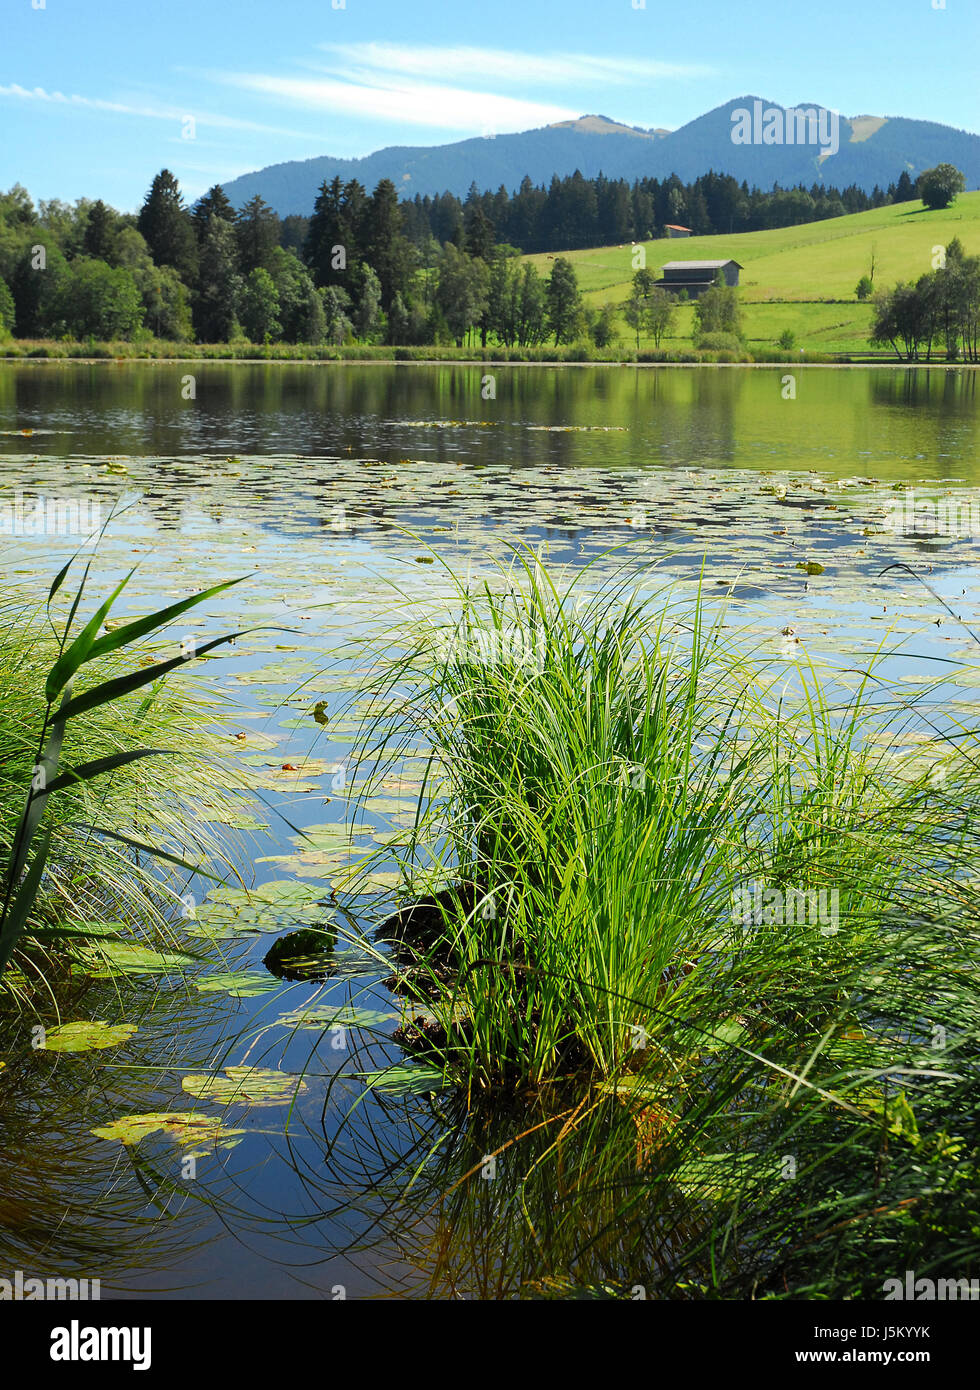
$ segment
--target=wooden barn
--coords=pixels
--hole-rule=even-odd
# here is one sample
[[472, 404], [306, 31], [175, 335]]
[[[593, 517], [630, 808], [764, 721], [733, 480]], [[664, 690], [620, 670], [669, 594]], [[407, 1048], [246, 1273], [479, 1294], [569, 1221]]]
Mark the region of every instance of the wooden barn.
[[685, 238], [690, 237], [692, 233], [692, 229], [676, 224], [665, 224], [665, 229], [669, 238]]
[[704, 260], [700, 261], [673, 261], [661, 266], [662, 278], [655, 282], [657, 287], [676, 293], [684, 291], [693, 299], [712, 286], [719, 270], [723, 275], [728, 286], [738, 286], [741, 264], [733, 260]]

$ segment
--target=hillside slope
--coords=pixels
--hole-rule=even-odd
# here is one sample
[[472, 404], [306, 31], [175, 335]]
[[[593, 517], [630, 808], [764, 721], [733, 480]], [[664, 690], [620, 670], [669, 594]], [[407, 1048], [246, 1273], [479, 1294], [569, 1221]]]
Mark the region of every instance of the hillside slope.
[[[980, 192], [961, 194], [952, 207], [941, 211], [927, 211], [919, 203], [899, 204], [801, 226], [736, 234], [644, 242], [648, 268], [658, 272], [667, 260], [735, 259], [743, 265], [739, 286], [743, 302], [796, 301], [852, 299], [858, 278], [870, 271], [872, 251], [876, 257], [875, 285], [890, 285], [901, 279], [913, 279], [932, 269], [933, 248], [958, 237], [969, 254], [980, 254]], [[625, 300], [632, 275], [632, 246], [595, 248], [562, 253], [575, 267], [581, 288], [593, 299]], [[527, 258], [546, 274], [553, 256], [539, 254]]]
[[[901, 204], [802, 226], [732, 235], [644, 242], [648, 268], [658, 274], [665, 261], [677, 259], [735, 259], [741, 263], [740, 289], [745, 335], [751, 345], [774, 343], [785, 329], [793, 331], [802, 347], [830, 352], [866, 350], [872, 305], [856, 300], [855, 287], [861, 275], [870, 274], [872, 253], [875, 258], [874, 287], [890, 287], [900, 280], [913, 280], [932, 269], [934, 250], [958, 236], [968, 254], [980, 254], [980, 192], [960, 195], [953, 206], [943, 211], [927, 211], [917, 204]], [[593, 304], [625, 302], [633, 272], [633, 248], [628, 245], [562, 253], [574, 265], [584, 297]], [[693, 308], [681, 305], [673, 336], [663, 345], [675, 349], [690, 345]], [[540, 254], [525, 258], [547, 275], [555, 256]]]

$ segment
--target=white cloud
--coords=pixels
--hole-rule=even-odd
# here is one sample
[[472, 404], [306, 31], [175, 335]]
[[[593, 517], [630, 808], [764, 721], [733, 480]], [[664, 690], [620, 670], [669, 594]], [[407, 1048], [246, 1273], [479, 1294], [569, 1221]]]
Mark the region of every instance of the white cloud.
[[330, 79], [279, 77], [255, 73], [212, 73], [213, 79], [237, 88], [262, 94], [311, 111], [327, 111], [354, 117], [450, 130], [480, 133], [519, 130], [576, 117], [581, 112], [576, 108], [431, 83], [392, 81], [367, 75], [360, 83]]
[[310, 140], [319, 139], [315, 134], [272, 126], [252, 121], [194, 109], [193, 105], [184, 108], [140, 105], [47, 90], [41, 87], [28, 88], [15, 84], [0, 84], [0, 96], [42, 103], [46, 105], [74, 110], [82, 109], [180, 124], [187, 116], [192, 116], [201, 128], [209, 127], [256, 132]]
[[320, 50], [334, 54], [360, 76], [362, 72], [377, 71], [415, 77], [442, 79], [447, 73], [465, 72], [474, 80], [490, 79], [504, 82], [531, 83], [624, 85], [641, 81], [710, 76], [713, 70], [702, 65], [682, 64], [642, 58], [623, 58], [564, 52], [540, 54], [484, 48], [366, 42], [345, 44], [321, 44]]

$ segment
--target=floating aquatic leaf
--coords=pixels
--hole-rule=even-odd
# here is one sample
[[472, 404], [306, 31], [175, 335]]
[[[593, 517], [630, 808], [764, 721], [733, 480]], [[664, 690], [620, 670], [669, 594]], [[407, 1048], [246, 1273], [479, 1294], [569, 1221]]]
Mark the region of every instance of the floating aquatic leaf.
[[345, 1005], [339, 1006], [324, 1004], [286, 1012], [278, 1018], [277, 1022], [285, 1027], [322, 1030], [332, 1026], [372, 1028], [399, 1017], [397, 1012], [374, 1010]]
[[127, 942], [106, 942], [83, 950], [80, 955], [86, 973], [97, 979], [105, 979], [136, 974], [157, 974], [180, 973], [195, 962], [193, 957], [188, 954], [176, 951], [160, 951]]
[[280, 740], [259, 730], [239, 730], [233, 737], [233, 741], [238, 748], [247, 748], [259, 750], [267, 750], [276, 746]]
[[409, 810], [414, 811], [417, 799], [408, 797], [382, 796], [378, 795], [369, 797], [362, 803], [364, 809], [381, 815], [402, 814]]
[[207, 901], [238, 907], [262, 906], [283, 910], [292, 911], [315, 902], [320, 893], [309, 885], [300, 883], [293, 879], [277, 879], [246, 890], [225, 885], [213, 890]]
[[240, 971], [211, 974], [195, 982], [196, 988], [201, 992], [223, 992], [239, 998], [253, 997], [270, 991], [279, 987], [276, 980], [262, 971]]
[[373, 889], [382, 890], [395, 888], [403, 882], [404, 877], [400, 870], [386, 870], [370, 868], [365, 871], [359, 871], [355, 868], [352, 872], [336, 879], [337, 886], [360, 892], [365, 892]]
[[279, 1105], [291, 1102], [296, 1095], [308, 1089], [302, 1078], [278, 1071], [246, 1066], [229, 1066], [220, 1074], [196, 1073], [185, 1076], [181, 1083], [184, 1091], [199, 1099], [221, 1104], [245, 1103], [253, 1105]]
[[195, 1157], [206, 1157], [210, 1148], [233, 1148], [240, 1142], [247, 1130], [227, 1127], [216, 1117], [188, 1112], [151, 1112], [127, 1116], [91, 1130], [92, 1135], [109, 1140], [117, 1140], [128, 1146], [134, 1146], [150, 1135], [161, 1134], [183, 1146], [189, 1143], [209, 1146], [194, 1151]]
[[43, 1050], [54, 1052], [81, 1052], [112, 1047], [124, 1042], [138, 1030], [136, 1024], [124, 1024], [112, 1025], [97, 1021], [74, 1021], [45, 1031]]
[[428, 1068], [396, 1064], [381, 1070], [358, 1074], [368, 1087], [372, 1090], [390, 1094], [427, 1094], [436, 1092], [444, 1088], [445, 1082], [442, 1073], [433, 1068]]
[[[254, 815], [246, 812], [228, 812], [216, 818], [207, 818], [207, 824], [225, 827], [231, 829], [243, 829], [265, 831], [270, 829], [269, 825], [263, 822]], [[205, 820], [204, 816], [200, 816], [196, 819]]]

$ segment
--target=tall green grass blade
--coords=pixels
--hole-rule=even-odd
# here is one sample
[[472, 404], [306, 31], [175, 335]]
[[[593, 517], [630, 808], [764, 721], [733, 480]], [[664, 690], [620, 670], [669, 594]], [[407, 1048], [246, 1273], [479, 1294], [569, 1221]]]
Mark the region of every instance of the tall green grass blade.
[[42, 836], [30, 867], [3, 916], [0, 934], [0, 978], [8, 963], [18, 941], [26, 926], [38, 892], [50, 849], [51, 833], [47, 830]]
[[191, 660], [247, 634], [255, 629], [247, 629], [238, 632], [227, 634], [196, 647], [194, 656], [184, 655], [154, 664], [146, 669], [104, 682], [76, 697], [60, 713], [60, 717], [67, 720], [119, 699], [157, 680]]
[[148, 856], [171, 864], [191, 874], [207, 878], [218, 883], [225, 882], [222, 877], [206, 870], [201, 863], [196, 864], [153, 845], [144, 842], [107, 827], [83, 823], [78, 823], [78, 829], [113, 840]]
[[125, 624], [97, 640], [85, 660], [97, 659], [172, 623], [177, 617], [206, 600], [244, 581], [249, 576], [241, 576], [230, 581], [223, 582], [140, 619]]
[[59, 774], [46, 788], [49, 795], [63, 788], [92, 780], [100, 776], [143, 758], [168, 754], [175, 754], [176, 749], [158, 748], [146, 748], [113, 754], [78, 765]]
[[79, 634], [53, 665], [45, 683], [45, 696], [49, 703], [53, 703], [60, 691], [90, 657], [97, 638], [97, 634], [117, 597], [127, 585], [135, 572], [134, 568], [123, 579], [108, 598], [99, 607]]

